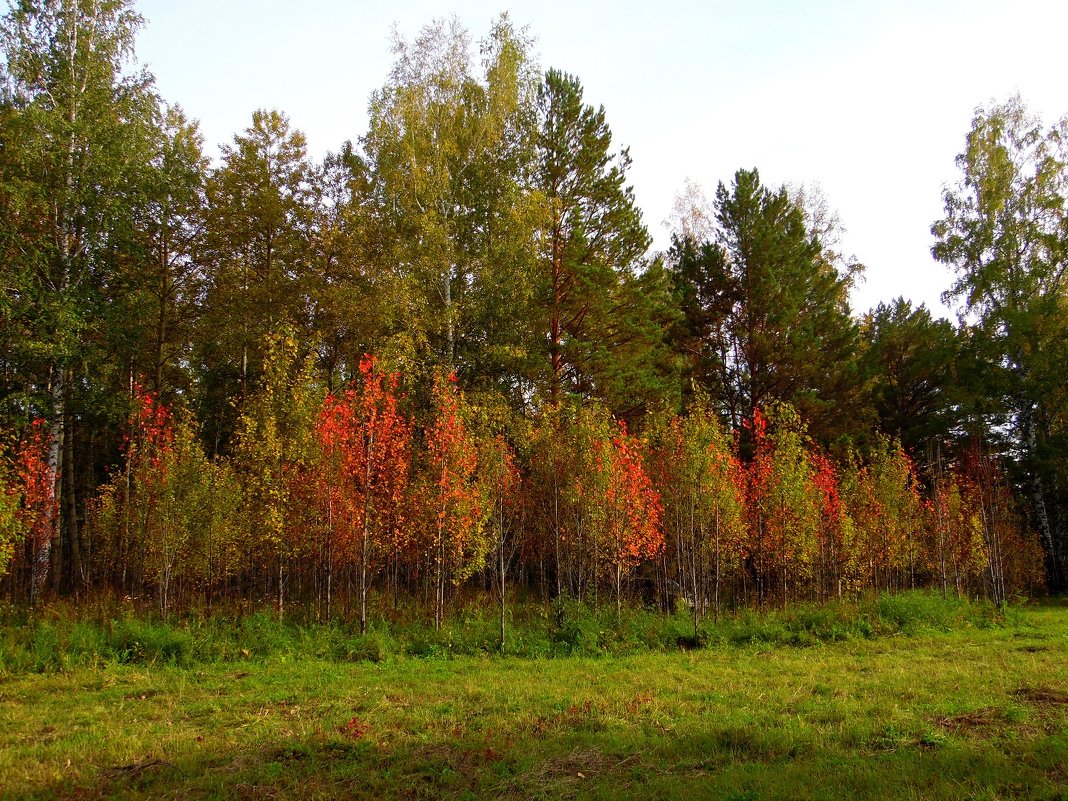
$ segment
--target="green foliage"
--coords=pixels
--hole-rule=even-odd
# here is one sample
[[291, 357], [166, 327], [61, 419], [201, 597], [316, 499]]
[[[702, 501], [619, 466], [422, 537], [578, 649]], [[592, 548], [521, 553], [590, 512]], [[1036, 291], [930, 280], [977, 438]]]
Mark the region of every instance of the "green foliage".
[[852, 276], [839, 274], [814, 232], [807, 230], [804, 214], [782, 187], [777, 192], [763, 185], [757, 170], [738, 170], [730, 188], [720, 183], [715, 196], [715, 242], [699, 242], [676, 239], [672, 252], [675, 291], [686, 315], [686, 322], [676, 334], [684, 348], [693, 355], [693, 373], [710, 382], [706, 389], [722, 406], [735, 429], [755, 409], [783, 401], [797, 408], [817, 440], [828, 442], [855, 432], [859, 382], [854, 363], [859, 330], [850, 315], [847, 293]]
[[261, 387], [241, 408], [234, 458], [235, 471], [242, 483], [244, 507], [242, 511], [245, 540], [253, 552], [277, 567], [275, 590], [280, 616], [284, 605], [284, 573], [287, 562], [301, 551], [302, 543], [295, 539], [292, 520], [298, 513], [295, 491], [300, 481], [301, 468], [315, 458], [315, 423], [317, 408], [317, 389], [309, 377], [310, 365], [299, 362], [297, 341], [289, 334], [271, 334], [265, 339], [263, 377]]
[[[83, 577], [77, 528], [77, 492], [74, 482], [82, 467], [82, 453], [69, 446], [77, 420], [107, 421], [116, 370], [124, 372], [120, 333], [112, 307], [125, 288], [118, 265], [146, 204], [142, 202], [143, 165], [150, 163], [152, 128], [158, 106], [149, 75], [136, 69], [132, 41], [142, 21], [126, 0], [46, 0], [12, 4], [0, 22], [3, 144], [0, 166], [0, 278], [3, 286], [4, 324], [0, 340], [7, 367], [2, 389], [8, 416], [49, 415], [49, 466], [60, 506], [47, 527], [54, 531], [39, 547], [27, 594], [35, 598], [48, 587], [67, 589]], [[75, 380], [86, 374], [95, 377], [90, 383]], [[62, 452], [65, 466], [57, 470]]]
[[178, 628], [154, 623], [136, 618], [127, 618], [113, 623], [107, 636], [107, 648], [117, 662], [121, 663], [144, 664], [165, 664], [182, 666], [188, 664], [191, 655], [193, 639], [189, 633]]
[[109, 312], [114, 348], [112, 358], [126, 365], [167, 403], [180, 395], [188, 397], [193, 389], [193, 375], [187, 360], [190, 343], [194, 342], [201, 330], [200, 306], [205, 286], [202, 253], [198, 253], [204, 222], [205, 190], [209, 163], [203, 152], [203, 139], [196, 120], [190, 120], [179, 107], [169, 107], [161, 103], [149, 132], [150, 157], [137, 190], [138, 224], [124, 234], [123, 249], [129, 257], [120, 261], [117, 285], [123, 290], [111, 301]]
[[907, 581], [907, 586], [916, 587], [918, 573], [921, 569], [920, 533], [923, 525], [919, 483], [914, 466], [898, 442], [876, 436], [874, 445], [864, 464], [854, 464], [843, 487], [843, 497], [846, 510], [851, 519], [855, 558], [850, 566], [863, 574], [852, 578], [855, 586], [873, 586], [879, 589], [891, 589], [893, 580]]
[[957, 279], [945, 298], [960, 302], [961, 319], [970, 322], [968, 345], [977, 368], [965, 378], [971, 397], [966, 409], [991, 436], [1007, 429], [1022, 456], [1018, 467], [1031, 496], [1035, 519], [1047, 551], [1051, 578], [1056, 586], [1068, 578], [1068, 516], [1063, 495], [1056, 487], [1064, 481], [1065, 444], [1060, 436], [1066, 413], [1062, 372], [1066, 358], [1064, 270], [1068, 201], [1068, 118], [1047, 128], [1029, 112], [1018, 95], [1003, 104], [977, 109], [962, 153], [956, 158], [962, 180], [944, 191], [945, 216], [931, 227], [937, 241], [932, 250], [934, 257], [955, 269]]
[[862, 339], [861, 368], [866, 379], [871, 382], [872, 399], [882, 433], [900, 441], [907, 452], [919, 459], [932, 459], [931, 452], [950, 436], [960, 421], [960, 380], [956, 372], [963, 356], [961, 338], [948, 320], [935, 319], [924, 305], [915, 308], [902, 297], [888, 304], [880, 304], [865, 317], [861, 326]]
[[90, 506], [87, 525], [98, 551], [97, 565], [124, 589], [146, 589], [156, 595], [159, 612], [164, 617], [184, 600], [176, 588], [187, 592], [209, 592], [214, 583], [236, 568], [233, 557], [238, 543], [235, 509], [238, 490], [227, 465], [211, 462], [205, 455], [188, 411], [175, 416], [151, 394], [140, 390], [133, 396], [124, 469], [116, 472], [109, 483], [103, 486]]
[[743, 471], [734, 453], [733, 444], [704, 397], [698, 394], [685, 417], [672, 416], [667, 422], [661, 421], [653, 433], [656, 451], [654, 472], [663, 501], [663, 518], [667, 542], [666, 553], [673, 556], [678, 587], [684, 591], [678, 600], [686, 599], [693, 611], [695, 634], [706, 598], [711, 600], [715, 615], [719, 615], [722, 583], [740, 568], [747, 534]]
[[591, 607], [581, 602], [565, 598], [561, 598], [553, 603], [550, 636], [552, 641], [559, 644], [572, 653], [587, 655], [599, 653], [602, 633], [601, 624]]
[[209, 436], [225, 443], [234, 432], [230, 403], [247, 400], [267, 369], [269, 339], [284, 330], [296, 336], [310, 316], [307, 306], [310, 256], [311, 200], [309, 196], [310, 165], [303, 133], [292, 129], [287, 116], [277, 111], [256, 110], [250, 127], [223, 148], [221, 165], [211, 176], [206, 187], [205, 231], [199, 242], [199, 257], [207, 263], [202, 316], [195, 341], [202, 372], [200, 384]]
[[582, 87], [577, 77], [550, 68], [538, 88], [536, 103], [539, 130], [536, 137], [536, 185], [548, 204], [535, 313], [548, 322], [544, 359], [538, 382], [551, 405], [558, 405], [566, 392], [599, 398], [616, 414], [629, 414], [673, 395], [675, 360], [665, 346], [662, 329], [674, 319], [668, 278], [659, 263], [643, 263], [651, 240], [625, 178], [631, 162], [628, 149], [610, 152], [612, 136], [603, 107], [597, 109], [584, 103]]
[[892, 633], [898, 631], [911, 634], [934, 630], [943, 632], [970, 626], [983, 628], [1003, 622], [1004, 618], [994, 606], [974, 603], [962, 598], [945, 599], [934, 593], [926, 592], [909, 592], [897, 594], [888, 593], [880, 595], [869, 613], [880, 624], [882, 631]]
[[[12, 4], [0, 23], [0, 421], [8, 430], [38, 418], [34, 493], [19, 469], [0, 463], [0, 589], [21, 602], [108, 589], [157, 605], [161, 619], [200, 605], [270, 602], [324, 622], [349, 613], [357, 584], [364, 626], [368, 591], [395, 608], [432, 595], [439, 632], [424, 640], [427, 653], [483, 648], [481, 637], [443, 625], [446, 611], [477, 587], [500, 600], [499, 647], [507, 650], [509, 581], [546, 604], [566, 598], [594, 606], [597, 649], [629, 648], [648, 639], [625, 624], [601, 626], [605, 594], [692, 612], [694, 644], [707, 611], [931, 585], [995, 600], [1042, 587], [1032, 527], [1042, 536], [1052, 588], [1066, 575], [1068, 396], [1063, 385], [1068, 121], [1046, 128], [1017, 99], [977, 112], [936, 233], [935, 256], [956, 270], [961, 329], [899, 301], [855, 320], [847, 296], [860, 265], [840, 254], [839, 225], [816, 192], [766, 187], [754, 168], [720, 184], [711, 208], [691, 188], [668, 256], [650, 256], [651, 239], [628, 183], [630, 153], [613, 142], [606, 110], [587, 103], [580, 78], [535, 64], [532, 39], [502, 14], [477, 46], [457, 21], [434, 21], [410, 41], [395, 37], [393, 67], [370, 103], [367, 135], [314, 164], [303, 136], [282, 112], [258, 110], [210, 169], [196, 122], [162, 101], [134, 60], [133, 39], [142, 21], [125, 0], [36, 0]], [[322, 401], [377, 358], [402, 389], [379, 414], [413, 421], [412, 454], [333, 405], [346, 430], [324, 449]], [[567, 648], [595, 649], [581, 612], [559, 634]], [[357, 492], [374, 474], [375, 452], [398, 468], [380, 493]], [[535, 650], [556, 647], [525, 629], [515, 635]], [[383, 656], [396, 644], [385, 635], [366, 652]]]
[[749, 555], [753, 559], [761, 596], [777, 586], [781, 587], [783, 602], [790, 596], [789, 583], [810, 580], [818, 557], [821, 514], [819, 493], [815, 481], [816, 476], [808, 449], [806, 428], [793, 408], [785, 404], [772, 406], [767, 421], [758, 409], [753, 414], [752, 427], [755, 449], [748, 476]]
[[502, 15], [482, 45], [483, 61], [481, 75], [472, 62], [470, 35], [456, 22], [438, 21], [425, 27], [414, 41], [394, 40], [395, 63], [386, 84], [371, 97], [369, 130], [365, 140], [375, 204], [368, 226], [385, 242], [379, 259], [391, 278], [387, 286], [397, 310], [395, 327], [384, 332], [383, 352], [427, 377], [440, 367], [518, 399], [517, 373], [528, 359], [533, 335], [529, 310], [534, 232], [542, 211], [539, 198], [521, 190], [530, 159], [531, 94], [534, 86], [529, 54], [530, 44]]
[[0, 576], [4, 575], [15, 553], [15, 548], [22, 540], [25, 532], [20, 513], [22, 494], [14, 467], [9, 461], [6, 443], [0, 442]]

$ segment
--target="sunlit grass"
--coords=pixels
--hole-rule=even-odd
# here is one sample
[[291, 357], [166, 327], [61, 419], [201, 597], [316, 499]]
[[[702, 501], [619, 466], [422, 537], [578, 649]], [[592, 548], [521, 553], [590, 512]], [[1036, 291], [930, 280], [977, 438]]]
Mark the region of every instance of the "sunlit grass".
[[0, 783], [5, 797], [120, 797], [269, 798], [364, 797], [463, 798], [1064, 798], [1068, 782], [1068, 607], [1021, 610], [999, 625], [819, 642], [805, 646], [721, 643], [697, 650], [541, 659], [485, 656], [350, 663], [311, 657], [197, 663], [190, 666], [106, 664], [43, 674], [9, 674], [0, 685]]

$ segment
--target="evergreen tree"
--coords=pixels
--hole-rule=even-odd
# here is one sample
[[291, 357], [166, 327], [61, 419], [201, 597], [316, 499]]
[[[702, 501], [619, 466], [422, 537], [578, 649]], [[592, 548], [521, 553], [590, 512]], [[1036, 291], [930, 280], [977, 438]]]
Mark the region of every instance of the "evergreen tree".
[[861, 327], [863, 341], [861, 359], [862, 372], [870, 387], [872, 402], [881, 430], [888, 436], [901, 442], [905, 450], [915, 458], [930, 463], [936, 459], [943, 443], [948, 442], [960, 423], [960, 397], [958, 372], [962, 362], [961, 344], [950, 321], [933, 318], [925, 306], [914, 307], [901, 297], [889, 304], [880, 304], [864, 318]]
[[611, 134], [603, 109], [584, 104], [582, 87], [576, 77], [550, 69], [538, 92], [537, 187], [549, 205], [549, 220], [541, 256], [545, 267], [539, 287], [539, 313], [547, 327], [544, 377], [539, 382], [552, 405], [558, 406], [564, 392], [603, 398], [615, 413], [629, 413], [674, 390], [674, 361], [664, 343], [663, 327], [674, 320], [670, 285], [660, 264], [642, 265], [651, 241], [625, 177], [631, 162], [628, 150], [611, 153]]
[[703, 244], [676, 240], [673, 256], [676, 293], [681, 298], [686, 315], [680, 349], [689, 351], [696, 375], [709, 383], [711, 397], [721, 399], [728, 419], [736, 429], [752, 410], [779, 401], [793, 405], [807, 422], [811, 435], [825, 442], [854, 432], [859, 424], [860, 384], [855, 357], [859, 329], [850, 315], [847, 296], [849, 276], [840, 274], [828, 260], [819, 239], [806, 230], [803, 214], [783, 189], [773, 192], [762, 184], [757, 170], [739, 170], [730, 189], [720, 183], [715, 197], [716, 242]]

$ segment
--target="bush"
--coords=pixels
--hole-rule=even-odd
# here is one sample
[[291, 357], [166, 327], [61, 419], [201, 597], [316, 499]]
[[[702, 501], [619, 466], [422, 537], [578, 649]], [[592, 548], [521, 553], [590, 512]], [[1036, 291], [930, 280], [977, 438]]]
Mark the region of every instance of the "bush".
[[563, 597], [555, 600], [552, 605], [549, 632], [550, 640], [558, 646], [562, 646], [562, 652], [573, 655], [593, 655], [601, 652], [601, 633], [600, 622], [590, 607], [579, 601]]
[[189, 664], [193, 648], [192, 638], [188, 632], [165, 623], [155, 623], [149, 620], [136, 618], [126, 618], [114, 622], [111, 626], [106, 645], [115, 661], [127, 664], [163, 664], [185, 666]]
[[881, 595], [875, 600], [873, 614], [877, 621], [889, 632], [902, 632], [910, 634], [925, 631], [948, 631], [966, 626], [988, 627], [1001, 621], [1004, 617], [989, 603], [974, 603], [968, 600], [955, 597], [943, 598], [939, 593], [928, 591], [910, 591], [902, 593]]

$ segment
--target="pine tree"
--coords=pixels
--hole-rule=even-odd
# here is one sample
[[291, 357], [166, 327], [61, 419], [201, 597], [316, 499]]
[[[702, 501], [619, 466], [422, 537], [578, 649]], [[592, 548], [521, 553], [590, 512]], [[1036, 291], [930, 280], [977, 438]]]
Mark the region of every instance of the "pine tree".
[[783, 401], [797, 408], [815, 438], [827, 441], [851, 432], [857, 423], [859, 381], [855, 359], [858, 332], [848, 307], [849, 276], [840, 275], [827, 258], [819, 239], [806, 230], [803, 213], [784, 190], [773, 191], [763, 185], [756, 170], [739, 170], [730, 189], [721, 183], [715, 196], [716, 240], [713, 244], [677, 241], [673, 254], [675, 286], [686, 311], [687, 324], [678, 347], [689, 352], [697, 376], [709, 383], [709, 395], [721, 400], [732, 427], [738, 428], [752, 409]]
[[659, 264], [644, 265], [644, 258], [651, 241], [626, 180], [631, 161], [627, 149], [611, 153], [612, 135], [603, 109], [586, 105], [578, 78], [552, 69], [547, 72], [537, 94], [538, 121], [536, 186], [548, 203], [549, 217], [541, 258], [544, 265], [535, 313], [543, 316], [546, 352], [539, 382], [550, 405], [558, 406], [566, 392], [599, 398], [617, 413], [633, 412], [674, 391], [674, 361], [664, 345], [662, 327], [674, 320], [670, 285]]

